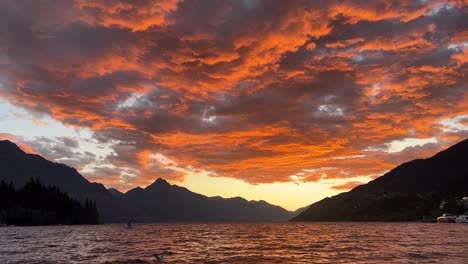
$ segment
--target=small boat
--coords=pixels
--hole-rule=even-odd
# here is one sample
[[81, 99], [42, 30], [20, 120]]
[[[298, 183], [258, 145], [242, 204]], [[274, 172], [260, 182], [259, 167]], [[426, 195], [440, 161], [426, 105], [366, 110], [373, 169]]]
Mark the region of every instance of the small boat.
[[457, 216], [451, 214], [445, 213], [441, 216], [437, 217], [437, 223], [456, 223], [456, 220]]
[[6, 223], [6, 221], [7, 211], [3, 209], [1, 209], [0, 212], [0, 227], [4, 227], [9, 226]]
[[168, 251], [163, 252], [158, 254], [154, 254], [154, 256], [157, 262], [160, 263], [164, 261], [164, 257], [170, 255], [174, 254], [173, 253]]
[[132, 222], [130, 219], [127, 223], [126, 228], [128, 229], [132, 229], [133, 227]]
[[468, 212], [466, 212], [462, 215], [460, 215], [455, 219], [456, 223], [468, 223]]
[[165, 255], [163, 254], [156, 254], [154, 255], [156, 260], [159, 262], [163, 262]]

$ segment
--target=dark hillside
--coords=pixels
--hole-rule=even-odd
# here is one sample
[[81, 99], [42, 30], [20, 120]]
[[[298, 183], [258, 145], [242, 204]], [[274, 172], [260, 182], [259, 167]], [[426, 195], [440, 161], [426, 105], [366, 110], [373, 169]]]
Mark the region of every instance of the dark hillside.
[[461, 197], [468, 195], [468, 140], [465, 140], [429, 158], [410, 161], [399, 166], [382, 176], [366, 184], [359, 186], [348, 192], [324, 199], [311, 205], [307, 210], [293, 219], [293, 221], [413, 221], [425, 218], [431, 219], [444, 212], [460, 214], [466, 209], [460, 202]]

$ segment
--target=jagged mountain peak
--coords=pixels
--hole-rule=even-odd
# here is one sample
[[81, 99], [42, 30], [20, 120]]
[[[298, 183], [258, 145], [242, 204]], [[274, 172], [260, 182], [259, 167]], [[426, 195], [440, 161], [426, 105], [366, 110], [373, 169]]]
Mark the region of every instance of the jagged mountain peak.
[[163, 178], [159, 178], [155, 180], [152, 185], [160, 185], [169, 186], [170, 184]]
[[176, 187], [176, 185], [172, 185], [168, 183], [165, 179], [161, 178], [157, 178], [153, 183], [149, 185], [145, 188], [143, 189], [148, 190], [164, 190], [168, 189], [172, 187]]

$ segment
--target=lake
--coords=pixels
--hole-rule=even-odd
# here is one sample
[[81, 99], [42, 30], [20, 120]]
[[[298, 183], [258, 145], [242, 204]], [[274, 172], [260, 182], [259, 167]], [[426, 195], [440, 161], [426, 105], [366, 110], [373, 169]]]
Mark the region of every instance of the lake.
[[174, 254], [165, 256], [164, 263], [357, 263], [468, 263], [468, 224], [389, 223], [215, 223], [203, 224], [135, 224], [133, 229], [126, 229], [123, 224], [111, 224], [91, 226], [0, 227], [0, 263], [157, 263], [153, 254], [168, 251]]

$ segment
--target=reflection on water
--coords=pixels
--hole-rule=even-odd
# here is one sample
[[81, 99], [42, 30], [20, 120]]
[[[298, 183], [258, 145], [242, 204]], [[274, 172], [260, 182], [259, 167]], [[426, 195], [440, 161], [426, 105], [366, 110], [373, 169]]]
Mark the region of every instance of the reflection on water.
[[0, 228], [0, 263], [157, 263], [154, 254], [166, 251], [174, 253], [165, 257], [164, 263], [383, 263], [467, 263], [468, 233], [468, 224], [373, 223], [245, 223], [209, 224], [136, 224], [134, 229], [128, 229], [123, 225], [27, 227], [16, 227]]

